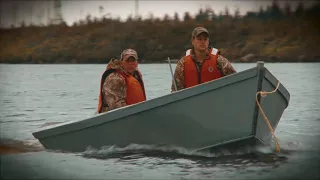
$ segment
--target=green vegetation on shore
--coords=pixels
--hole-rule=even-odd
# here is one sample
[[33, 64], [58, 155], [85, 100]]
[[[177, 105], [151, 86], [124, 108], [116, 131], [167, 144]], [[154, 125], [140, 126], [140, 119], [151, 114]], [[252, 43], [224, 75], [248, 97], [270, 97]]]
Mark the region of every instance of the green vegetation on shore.
[[163, 19], [152, 18], [135, 20], [129, 17], [125, 22], [115, 19], [104, 18], [100, 19], [88, 17], [70, 27], [65, 24], [42, 27], [33, 26], [4, 29], [0, 29], [0, 63], [106, 63], [113, 57], [118, 57], [123, 49], [130, 48], [137, 50], [141, 62], [146, 63], [165, 62], [168, 56], [172, 59], [179, 59], [187, 49], [191, 47], [190, 39], [192, 30], [199, 25], [206, 27], [210, 33], [210, 44], [214, 47], [220, 49], [223, 55], [232, 62], [254, 62], [260, 60], [268, 62], [320, 62], [320, 31], [319, 22], [320, 6], [317, 4], [306, 10], [301, 3], [297, 8], [291, 11], [289, 5], [282, 9], [275, 3], [266, 10], [262, 9], [258, 12], [249, 12], [244, 16], [239, 16], [237, 12], [232, 16], [227, 12], [217, 15], [210, 9], [201, 9], [193, 19], [187, 11], [180, 21], [176, 13], [173, 18], [166, 15]]

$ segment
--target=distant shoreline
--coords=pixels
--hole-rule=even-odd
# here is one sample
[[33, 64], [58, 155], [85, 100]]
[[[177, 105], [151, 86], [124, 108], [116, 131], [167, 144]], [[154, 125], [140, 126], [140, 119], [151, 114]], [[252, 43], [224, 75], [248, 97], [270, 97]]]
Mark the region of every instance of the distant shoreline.
[[239, 16], [227, 14], [216, 14], [210, 9], [200, 9], [194, 17], [187, 13], [180, 19], [176, 17], [160, 19], [155, 18], [147, 19], [134, 19], [130, 18], [124, 22], [112, 18], [93, 19], [89, 18], [69, 26], [64, 23], [46, 26], [27, 25], [23, 23], [18, 27], [13, 27], [9, 29], [0, 29], [1, 46], [0, 51], [0, 63], [4, 64], [107, 64], [111, 58], [119, 57], [122, 51], [127, 48], [135, 49], [138, 53], [140, 64], [159, 64], [168, 63], [166, 58], [170, 57], [171, 63], [176, 64], [176, 60], [185, 55], [186, 50], [192, 48], [191, 33], [194, 28], [200, 25], [205, 27], [209, 32], [209, 46], [219, 49], [220, 54], [233, 63], [255, 63], [260, 60], [269, 63], [311, 63], [320, 62], [320, 37], [318, 25], [320, 12], [320, 2], [309, 8], [300, 7], [294, 10], [280, 8], [276, 3], [264, 10], [249, 12], [243, 16]]

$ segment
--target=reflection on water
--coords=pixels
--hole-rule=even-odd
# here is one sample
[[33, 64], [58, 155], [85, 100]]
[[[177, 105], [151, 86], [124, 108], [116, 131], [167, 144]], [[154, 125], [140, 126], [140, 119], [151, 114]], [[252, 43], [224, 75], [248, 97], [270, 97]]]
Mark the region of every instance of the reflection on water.
[[0, 154], [11, 154], [20, 153], [33, 152], [44, 151], [45, 149], [40, 143], [38, 140], [27, 140], [23, 141], [15, 140], [4, 139], [0, 141]]

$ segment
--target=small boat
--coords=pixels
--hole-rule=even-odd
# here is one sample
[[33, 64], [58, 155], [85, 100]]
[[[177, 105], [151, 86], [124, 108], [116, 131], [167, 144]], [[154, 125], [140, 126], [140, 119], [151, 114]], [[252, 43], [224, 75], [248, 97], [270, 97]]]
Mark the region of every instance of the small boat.
[[[38, 139], [46, 149], [58, 150], [70, 152], [81, 152], [85, 151], [87, 147], [99, 148], [106, 146], [115, 145], [119, 147], [124, 147], [132, 144], [155, 145], [166, 145], [186, 148], [195, 151], [200, 151], [207, 148], [231, 147], [238, 148], [248, 145], [268, 144], [272, 139], [272, 132], [270, 128], [275, 130], [282, 115], [289, 103], [290, 95], [286, 88], [279, 82], [267, 68], [265, 68], [263, 62], [257, 62], [257, 66], [225, 77], [143, 102], [113, 110], [87, 119], [67, 123], [53, 127], [48, 127], [32, 134]], [[265, 97], [256, 93], [262, 91], [273, 91], [276, 87], [277, 90]], [[268, 127], [265, 117], [267, 117], [271, 127]]]

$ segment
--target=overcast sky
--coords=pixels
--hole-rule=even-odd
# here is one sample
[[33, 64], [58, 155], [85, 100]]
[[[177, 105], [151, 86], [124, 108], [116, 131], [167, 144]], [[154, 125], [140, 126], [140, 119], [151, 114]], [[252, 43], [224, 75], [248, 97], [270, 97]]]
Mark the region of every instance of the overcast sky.
[[[190, 12], [193, 16], [200, 9], [209, 6], [218, 14], [220, 11], [224, 11], [227, 6], [232, 14], [236, 8], [239, 8], [240, 14], [244, 14], [248, 11], [257, 11], [261, 5], [265, 8], [265, 7], [273, 2], [270, 0], [260, 1], [254, 0], [248, 1], [234, 0], [205, 0], [200, 1], [184, 0], [173, 1], [169, 0], [138, 0], [138, 11], [142, 18], [147, 18], [151, 12], [154, 17], [158, 17], [162, 18], [167, 13], [171, 18], [176, 11], [181, 18], [186, 11]], [[75, 21], [86, 18], [85, 17], [89, 14], [94, 17], [100, 17], [101, 13], [99, 13], [99, 6], [104, 7], [103, 14], [111, 13], [110, 14], [113, 19], [118, 17], [122, 20], [126, 20], [129, 15], [135, 16], [135, 0], [117, 0], [119, 1], [111, 0], [61, 0], [62, 7], [61, 10], [63, 19], [70, 25]], [[23, 19], [29, 25], [31, 21], [37, 24], [40, 22], [47, 25], [48, 17], [54, 17], [53, 4], [53, 0], [1, 0], [1, 27], [7, 27], [14, 23], [13, 19], [20, 23]], [[283, 0], [279, 2], [280, 6], [284, 6], [287, 1], [295, 8], [299, 1]], [[307, 8], [316, 1], [303, 1], [303, 2]], [[14, 7], [16, 7], [16, 15], [14, 19]]]

